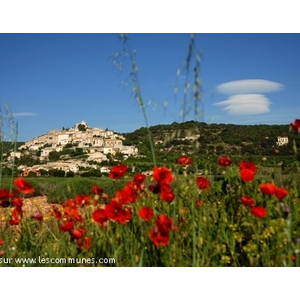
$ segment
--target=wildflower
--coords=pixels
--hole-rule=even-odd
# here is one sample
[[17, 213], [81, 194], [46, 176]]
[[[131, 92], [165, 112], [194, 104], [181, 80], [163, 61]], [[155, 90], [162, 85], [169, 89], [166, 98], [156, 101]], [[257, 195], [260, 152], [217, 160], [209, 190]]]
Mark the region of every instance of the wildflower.
[[77, 228], [73, 230], [72, 235], [73, 238], [78, 239], [82, 238], [86, 232], [86, 229], [85, 229], [81, 227], [79, 228]]
[[127, 172], [128, 166], [124, 164], [119, 164], [121, 165], [117, 165], [113, 167], [112, 168], [110, 172], [109, 177], [112, 179], [119, 179], [123, 177]]
[[2, 199], [7, 200], [13, 196], [7, 189], [3, 188], [4, 189], [0, 189], [0, 199]]
[[297, 119], [293, 122], [295, 123], [290, 123], [290, 128], [295, 131], [295, 132], [299, 134], [300, 132], [300, 119]]
[[42, 221], [43, 220], [43, 216], [41, 212], [39, 211], [34, 212], [31, 216], [31, 218], [37, 220], [38, 221]]
[[94, 185], [93, 184], [92, 189], [93, 194], [97, 195], [101, 195], [103, 192], [103, 188], [100, 187], [96, 185]]
[[153, 179], [158, 182], [160, 183], [164, 183], [169, 184], [173, 181], [173, 176], [171, 170], [165, 167], [158, 168], [156, 165], [153, 170]]
[[159, 246], [167, 246], [169, 242], [169, 230], [161, 229], [156, 225], [152, 227], [149, 234], [150, 236], [150, 238], [154, 244], [154, 245]]
[[201, 207], [203, 205], [203, 201], [202, 200], [198, 200], [196, 203], [196, 207]]
[[12, 205], [15, 207], [19, 207], [20, 209], [23, 205], [23, 200], [19, 197], [17, 198], [16, 198], [12, 200]]
[[169, 242], [169, 232], [171, 229], [175, 229], [172, 225], [172, 219], [167, 217], [166, 215], [159, 215], [156, 220], [154, 225], [151, 229], [149, 234], [152, 241], [156, 246], [167, 246]]
[[188, 165], [192, 164], [193, 160], [192, 162], [192, 159], [184, 155], [181, 156], [181, 157], [176, 160], [176, 162], [184, 167], [186, 167]]
[[157, 184], [153, 184], [149, 185], [149, 190], [155, 194], [161, 193], [160, 192], [160, 185], [158, 182]]
[[140, 191], [145, 189], [145, 184], [144, 182], [146, 178], [146, 175], [142, 174], [136, 174], [134, 177], [133, 181], [134, 185], [135, 183], [136, 189]]
[[75, 225], [73, 221], [66, 221], [64, 224], [59, 227], [60, 230], [64, 232], [66, 232], [71, 231], [74, 227]]
[[172, 192], [172, 189], [170, 185], [168, 184], [161, 184], [160, 187], [160, 194], [163, 201], [168, 202], [172, 202], [174, 200], [175, 196]]
[[292, 261], [296, 261], [297, 257], [294, 253], [293, 256], [292, 254], [290, 258]]
[[16, 186], [17, 186], [20, 192], [24, 194], [29, 194], [34, 192], [35, 191], [27, 181], [23, 178], [18, 178], [14, 180], [15, 187]]
[[261, 184], [259, 185], [260, 191], [261, 193], [266, 194], [273, 195], [275, 193], [276, 187], [274, 184], [270, 183], [263, 183], [265, 184]]
[[82, 222], [83, 220], [83, 219], [78, 210], [76, 203], [73, 199], [70, 199], [68, 200], [62, 204], [65, 217], [69, 220], [74, 219], [77, 221]]
[[5, 251], [4, 250], [0, 250], [0, 257], [3, 257], [5, 255]]
[[83, 206], [90, 203], [91, 199], [92, 199], [91, 196], [85, 195], [77, 195], [75, 199], [75, 201], [76, 205]]
[[104, 209], [98, 209], [94, 211], [92, 215], [93, 220], [99, 224], [99, 225], [104, 227], [105, 225], [106, 227], [106, 223], [108, 219], [108, 218], [106, 214]]
[[120, 223], [120, 224], [124, 224], [130, 220], [131, 218], [131, 210], [130, 208], [126, 209], [124, 209], [122, 204], [114, 200], [113, 200], [107, 204], [105, 208], [105, 212], [108, 218], [114, 221], [116, 221]]
[[252, 197], [248, 196], [242, 196], [240, 199], [243, 205], [248, 206], [253, 206], [255, 203], [255, 201]]
[[145, 221], [149, 221], [153, 218], [154, 214], [154, 212], [152, 208], [148, 207], [142, 207], [138, 212], [138, 214], [140, 217], [141, 218]]
[[260, 206], [254, 206], [251, 208], [251, 212], [255, 217], [260, 218], [262, 218], [266, 217], [267, 213], [267, 211], [264, 207]]
[[244, 182], [249, 182], [253, 181], [255, 174], [255, 173], [257, 169], [256, 165], [254, 163], [242, 161], [240, 164], [240, 173], [241, 177]]
[[232, 162], [230, 157], [226, 155], [222, 156], [221, 155], [218, 159], [218, 164], [221, 166], [227, 166], [231, 165]]
[[22, 212], [21, 208], [17, 207], [15, 207], [12, 211], [12, 217], [9, 221], [9, 224], [12, 225], [17, 225], [21, 222], [21, 218]]
[[4, 189], [0, 189], [0, 206], [3, 207], [8, 207], [10, 204], [9, 200], [12, 196], [13, 198], [13, 194], [10, 193], [7, 189], [3, 188]]
[[276, 197], [277, 197], [278, 200], [281, 200], [287, 196], [289, 192], [284, 188], [280, 187], [276, 187], [275, 192], [274, 192]]
[[200, 176], [196, 178], [196, 183], [199, 189], [208, 191], [210, 187], [210, 183], [205, 177], [201, 176]]
[[88, 236], [84, 236], [86, 237], [77, 240], [77, 245], [81, 247], [81, 249], [86, 250], [90, 248], [91, 246], [91, 238]]
[[129, 182], [123, 189], [116, 192], [115, 199], [119, 202], [123, 204], [127, 204], [136, 202], [138, 197], [137, 191], [133, 182]]
[[0, 240], [0, 245], [1, 247], [4, 243], [4, 242], [1, 238]]
[[62, 219], [62, 213], [61, 213], [56, 205], [53, 205], [52, 208], [53, 209], [51, 213], [51, 217], [52, 216], [61, 221]]

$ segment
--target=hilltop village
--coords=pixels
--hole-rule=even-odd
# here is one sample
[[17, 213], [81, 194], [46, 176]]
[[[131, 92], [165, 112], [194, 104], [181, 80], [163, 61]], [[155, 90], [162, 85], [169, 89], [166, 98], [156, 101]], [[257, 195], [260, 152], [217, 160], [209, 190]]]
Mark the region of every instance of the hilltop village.
[[25, 155], [37, 155], [39, 159], [39, 164], [28, 167], [27, 165], [20, 165], [18, 168], [21, 175], [26, 176], [31, 172], [35, 172], [39, 177], [40, 173], [39, 170], [43, 170], [47, 171], [55, 169], [69, 172], [78, 173], [80, 169], [92, 168], [96, 169], [100, 167], [102, 173], [109, 172], [109, 168], [99, 165], [102, 162], [119, 155], [124, 159], [138, 154], [138, 149], [134, 146], [124, 146], [123, 141], [125, 138], [121, 135], [115, 133], [111, 130], [99, 128], [90, 128], [86, 121], [82, 121], [71, 128], [59, 130], [54, 130], [28, 141], [20, 147], [17, 151], [10, 153], [10, 159], [16, 158], [19, 159]]

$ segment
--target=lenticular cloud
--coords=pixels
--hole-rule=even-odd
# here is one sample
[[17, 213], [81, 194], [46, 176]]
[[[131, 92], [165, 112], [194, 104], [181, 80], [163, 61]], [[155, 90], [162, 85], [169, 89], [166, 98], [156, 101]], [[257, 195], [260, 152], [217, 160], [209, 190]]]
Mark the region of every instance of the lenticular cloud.
[[230, 114], [235, 115], [249, 115], [265, 113], [270, 111], [269, 107], [271, 103], [268, 98], [263, 95], [259, 94], [240, 94], [236, 95], [230, 96], [228, 100], [223, 101], [216, 103], [216, 105], [223, 106], [224, 106], [224, 110], [229, 112]]
[[279, 83], [266, 80], [258, 79], [250, 79], [246, 80], [233, 81], [221, 84], [217, 87], [217, 91], [220, 93], [229, 95], [229, 98], [226, 100], [218, 102], [214, 105], [223, 106], [224, 108], [222, 109], [232, 115], [250, 115], [266, 113], [270, 111], [270, 107], [271, 103], [267, 97], [261, 93], [269, 93], [278, 91], [283, 89], [285, 87]]
[[247, 80], [243, 80], [233, 81], [221, 84], [217, 86], [217, 90], [219, 93], [233, 95], [231, 94], [236, 94], [257, 93], [255, 94], [262, 93], [267, 93], [279, 91], [283, 89], [285, 87], [281, 84], [276, 82], [266, 80], [258, 79], [249, 79]]

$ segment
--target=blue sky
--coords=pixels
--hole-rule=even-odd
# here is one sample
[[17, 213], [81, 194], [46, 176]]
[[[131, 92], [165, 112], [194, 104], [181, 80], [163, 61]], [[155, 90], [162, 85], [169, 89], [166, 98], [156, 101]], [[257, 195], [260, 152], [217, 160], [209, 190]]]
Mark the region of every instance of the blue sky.
[[[17, 34], [1, 33], [0, 38], [0, 103], [3, 111], [6, 103], [18, 122], [18, 141], [26, 141], [54, 129], [71, 126], [85, 119], [91, 127], [108, 128], [118, 132], [131, 132], [145, 125], [141, 109], [134, 99], [131, 87], [123, 85], [130, 71], [129, 67], [121, 74], [113, 64], [112, 54], [123, 49], [118, 34], [113, 33], [83, 34], [72, 33], [68, 34]], [[198, 33], [196, 37], [195, 49], [201, 49], [201, 58], [200, 75], [203, 94], [201, 106], [204, 112], [200, 119], [208, 123], [263, 124], [288, 124], [300, 116], [300, 34], [250, 34], [244, 33], [236, 34]], [[186, 58], [190, 35], [185, 33], [151, 34], [129, 34], [131, 48], [137, 50], [136, 59], [138, 66], [141, 89], [150, 125], [167, 124], [183, 120], [180, 113], [186, 76], [183, 72], [178, 77], [176, 72]], [[177, 83], [180, 91], [175, 98], [174, 87]], [[192, 114], [187, 116], [186, 120], [195, 118]], [[193, 81], [193, 71], [189, 79]]]

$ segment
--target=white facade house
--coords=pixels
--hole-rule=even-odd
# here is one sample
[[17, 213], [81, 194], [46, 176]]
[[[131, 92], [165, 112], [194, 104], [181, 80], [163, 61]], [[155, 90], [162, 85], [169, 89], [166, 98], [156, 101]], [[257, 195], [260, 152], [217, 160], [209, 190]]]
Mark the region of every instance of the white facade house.
[[277, 137], [277, 140], [276, 145], [278, 146], [282, 146], [288, 144], [289, 140], [288, 142], [288, 137], [279, 137], [281, 136]]

